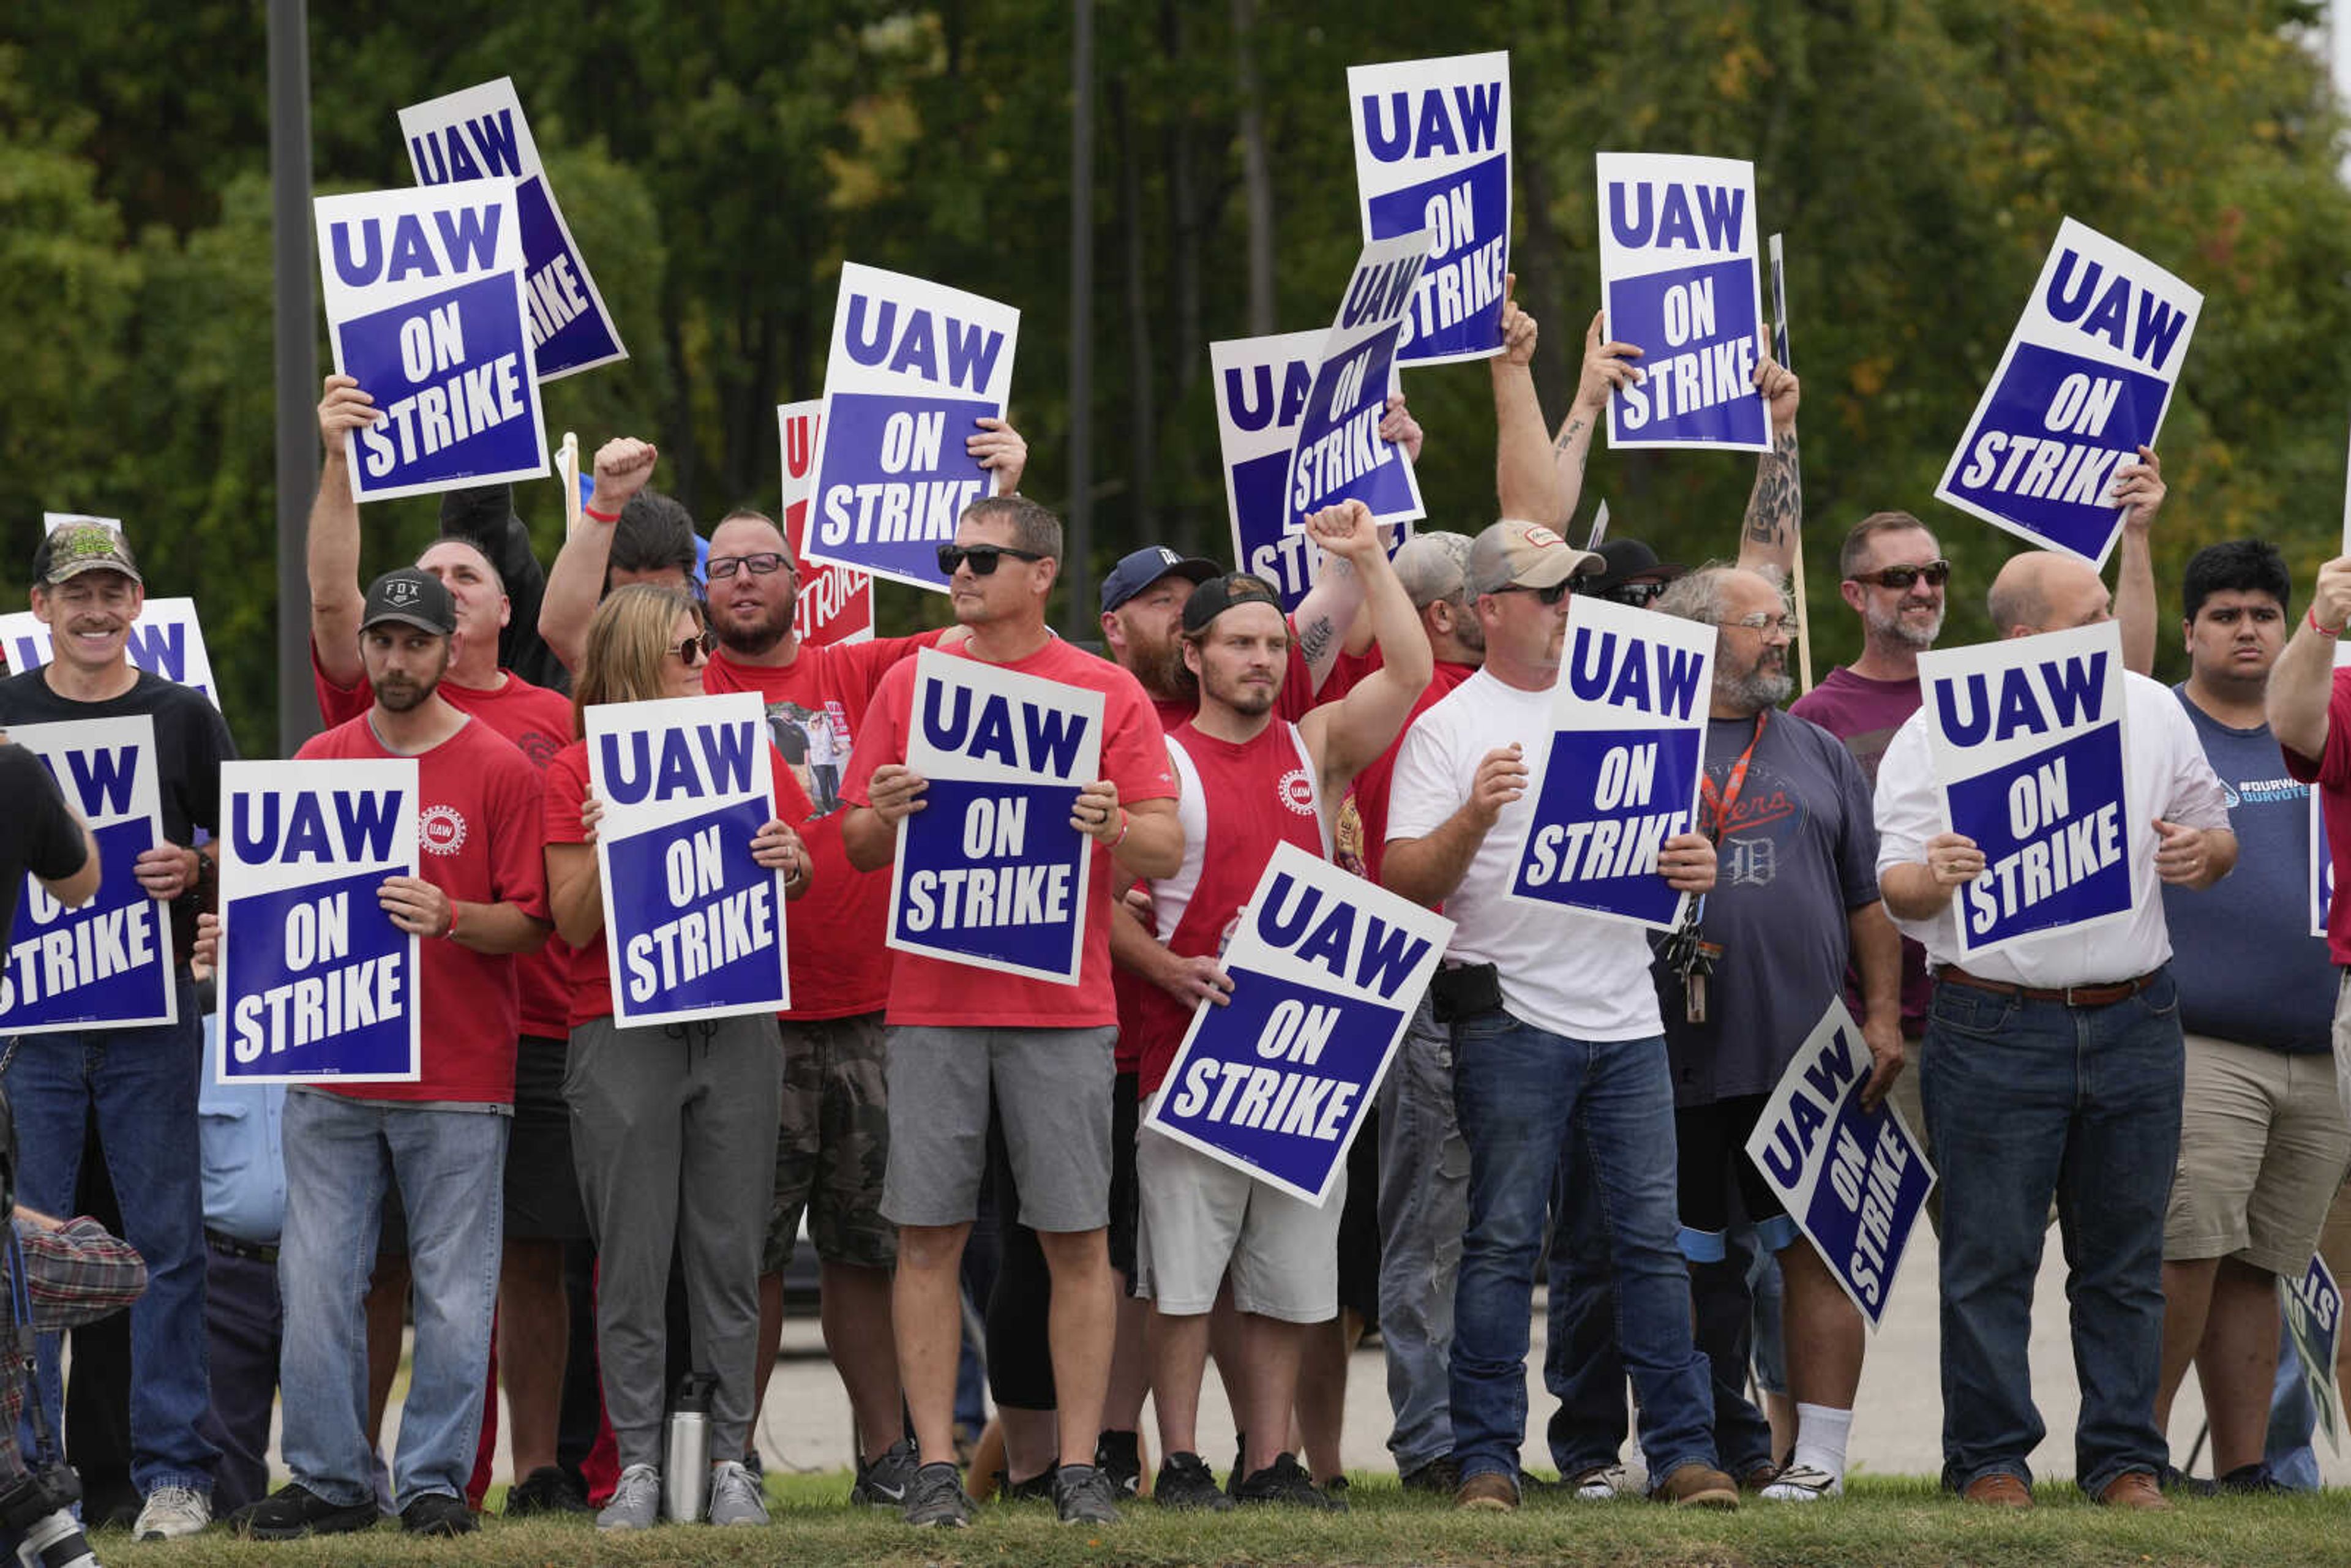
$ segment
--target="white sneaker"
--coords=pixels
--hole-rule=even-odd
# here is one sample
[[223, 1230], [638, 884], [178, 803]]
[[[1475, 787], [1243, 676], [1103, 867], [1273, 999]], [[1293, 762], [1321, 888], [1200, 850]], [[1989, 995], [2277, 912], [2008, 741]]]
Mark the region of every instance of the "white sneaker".
[[1810, 1464], [1791, 1463], [1760, 1494], [1763, 1500], [1781, 1502], [1811, 1502], [1843, 1494], [1843, 1479]]
[[649, 1465], [639, 1464], [627, 1467], [622, 1473], [608, 1504], [596, 1516], [597, 1530], [607, 1532], [650, 1530], [658, 1521], [662, 1502], [660, 1471]]
[[768, 1524], [769, 1521], [760, 1481], [742, 1462], [728, 1459], [712, 1467], [705, 1516], [713, 1526], [748, 1526]]
[[1580, 1501], [1612, 1501], [1623, 1494], [1627, 1487], [1627, 1474], [1622, 1464], [1591, 1468], [1562, 1479], [1574, 1500]]
[[168, 1484], [160, 1486], [148, 1494], [134, 1526], [134, 1539], [141, 1541], [169, 1540], [194, 1535], [212, 1523], [213, 1517], [209, 1494], [183, 1486]]

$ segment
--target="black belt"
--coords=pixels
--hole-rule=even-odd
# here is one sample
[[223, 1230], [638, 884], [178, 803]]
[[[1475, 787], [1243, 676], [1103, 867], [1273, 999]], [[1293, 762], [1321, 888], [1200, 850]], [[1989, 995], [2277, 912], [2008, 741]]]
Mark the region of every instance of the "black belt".
[[206, 1242], [213, 1249], [229, 1255], [275, 1266], [277, 1260], [279, 1249], [276, 1245], [257, 1245], [243, 1241], [208, 1228], [204, 1231]]

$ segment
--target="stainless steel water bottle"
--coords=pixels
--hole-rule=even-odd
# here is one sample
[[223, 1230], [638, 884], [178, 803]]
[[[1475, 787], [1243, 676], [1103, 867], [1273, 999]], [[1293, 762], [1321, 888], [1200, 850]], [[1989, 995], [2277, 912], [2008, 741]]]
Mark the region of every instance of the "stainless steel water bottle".
[[716, 1380], [711, 1374], [695, 1372], [682, 1377], [667, 1424], [663, 1480], [666, 1516], [674, 1521], [696, 1522], [704, 1516], [709, 1483], [710, 1456], [709, 1408]]

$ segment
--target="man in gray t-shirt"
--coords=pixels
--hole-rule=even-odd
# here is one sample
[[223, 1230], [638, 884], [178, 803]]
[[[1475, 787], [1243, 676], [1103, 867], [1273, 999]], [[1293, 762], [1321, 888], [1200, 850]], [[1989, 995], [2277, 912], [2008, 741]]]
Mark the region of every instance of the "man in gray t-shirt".
[[1830, 732], [1779, 709], [1789, 694], [1785, 651], [1794, 630], [1776, 585], [1753, 571], [1713, 566], [1676, 581], [1657, 601], [1658, 610], [1719, 627], [1699, 824], [1718, 844], [1719, 881], [1705, 903], [1701, 938], [1721, 949], [1707, 982], [1703, 1020], [1694, 1021], [1679, 968], [1662, 959], [1655, 966], [1676, 1096], [1681, 1247], [1692, 1268], [1699, 1346], [1713, 1359], [1718, 1443], [1743, 1437], [1751, 1451], [1721, 1456], [1736, 1476], [1770, 1463], [1769, 1427], [1744, 1397], [1752, 1305], [1742, 1267], [1725, 1260], [1725, 1234], [1738, 1208], [1781, 1262], [1785, 1281], [1790, 1390], [1799, 1413], [1793, 1457], [1762, 1491], [1771, 1500], [1811, 1500], [1842, 1491], [1845, 1446], [1865, 1339], [1862, 1319], [1743, 1151], [1764, 1105], [1789, 1062], [1842, 988], [1849, 953], [1864, 979], [1864, 1031], [1875, 1065], [1865, 1094], [1875, 1104], [1901, 1069], [1899, 938], [1880, 904], [1876, 873], [1877, 845], [1868, 788], [1849, 752]]

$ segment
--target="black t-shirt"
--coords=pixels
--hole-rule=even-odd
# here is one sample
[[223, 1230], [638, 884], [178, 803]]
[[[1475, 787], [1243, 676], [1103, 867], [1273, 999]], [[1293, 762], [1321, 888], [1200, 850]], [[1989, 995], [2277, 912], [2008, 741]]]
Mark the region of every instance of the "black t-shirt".
[[133, 686], [120, 696], [95, 703], [61, 697], [49, 687], [40, 668], [0, 681], [0, 727], [151, 716], [155, 734], [161, 810], [165, 838], [175, 844], [193, 845], [196, 828], [216, 835], [219, 830], [220, 766], [235, 756], [233, 739], [218, 711], [197, 691], [141, 670]]
[[0, 745], [0, 799], [9, 802], [9, 810], [0, 812], [0, 934], [9, 930], [26, 871], [48, 882], [80, 872], [86, 857], [80, 825], [66, 804], [57, 785], [36, 754], [19, 746]]

